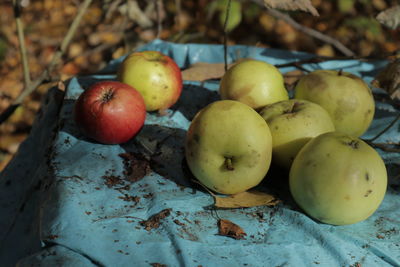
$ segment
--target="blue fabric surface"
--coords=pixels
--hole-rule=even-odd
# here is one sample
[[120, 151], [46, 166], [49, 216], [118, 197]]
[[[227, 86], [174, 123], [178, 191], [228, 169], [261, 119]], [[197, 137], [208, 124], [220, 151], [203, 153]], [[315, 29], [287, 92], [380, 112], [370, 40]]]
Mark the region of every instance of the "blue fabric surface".
[[[47, 162], [47, 172], [51, 169], [51, 184], [43, 188], [39, 221], [42, 250], [19, 261], [20, 266], [150, 266], [153, 262], [171, 266], [350, 266], [358, 263], [364, 266], [400, 266], [400, 182], [399, 176], [400, 154], [379, 151], [387, 164], [390, 179], [387, 193], [382, 204], [373, 216], [362, 222], [346, 226], [333, 226], [316, 222], [300, 211], [291, 199], [283, 181], [288, 178], [281, 171], [271, 171], [259, 187], [277, 194], [283, 201], [275, 207], [262, 207], [228, 210], [215, 210], [208, 208], [214, 203], [211, 196], [190, 182], [190, 176], [184, 163], [183, 144], [187, 128], [196, 112], [209, 103], [218, 99], [218, 81], [210, 81], [203, 83], [186, 81], [180, 101], [169, 110], [167, 116], [160, 116], [155, 113], [148, 113], [144, 128], [135, 139], [121, 145], [102, 145], [87, 139], [78, 131], [71, 117], [74, 103], [83, 90], [96, 81], [116, 78], [112, 74], [122, 59], [110, 63], [102, 74], [86, 77], [77, 77], [70, 80], [58, 119], [58, 128], [54, 141], [47, 135], [51, 144], [51, 156]], [[180, 67], [184, 68], [196, 62], [223, 62], [223, 47], [215, 45], [185, 45], [168, 43], [157, 40], [139, 50], [158, 50], [173, 57]], [[245, 57], [260, 59], [276, 64], [313, 57], [309, 54], [244, 46], [231, 46], [229, 50], [229, 62]], [[308, 69], [341, 69], [355, 73], [369, 82], [377, 71], [384, 66], [385, 62], [362, 62], [354, 60], [343, 60], [304, 65]], [[124, 162], [119, 154], [128, 152], [139, 153], [150, 158], [151, 172], [138, 182], [132, 183], [124, 178]], [[376, 117], [365, 138], [372, 137], [392, 121], [399, 111], [389, 104], [377, 101]], [[241, 226], [247, 234], [246, 239], [238, 240], [218, 235], [217, 222], [219, 218], [227, 219]], [[170, 209], [170, 215], [162, 219], [159, 228], [146, 229], [140, 222], [165, 209]], [[379, 138], [377, 142], [400, 142], [399, 127], [398, 123]], [[109, 185], [111, 177], [118, 177], [117, 184]], [[10, 178], [15, 170], [9, 170], [7, 174]], [[284, 67], [282, 73], [293, 69]], [[139, 201], [130, 201], [137, 196]], [[5, 209], [1, 206], [2, 216]]]

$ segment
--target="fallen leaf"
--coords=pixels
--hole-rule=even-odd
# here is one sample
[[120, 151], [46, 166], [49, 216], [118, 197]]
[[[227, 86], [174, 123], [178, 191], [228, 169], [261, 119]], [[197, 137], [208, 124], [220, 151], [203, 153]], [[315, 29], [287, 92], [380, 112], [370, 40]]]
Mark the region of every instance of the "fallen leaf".
[[295, 70], [283, 74], [285, 86], [287, 90], [293, 90], [298, 80], [304, 75], [303, 71], [299, 70]]
[[395, 29], [400, 26], [400, 5], [397, 5], [381, 12], [376, 16], [376, 19], [382, 24], [394, 30]]
[[124, 171], [125, 179], [131, 182], [136, 182], [140, 180], [144, 177], [151, 172], [150, 163], [142, 154], [136, 153], [126, 152], [128, 153], [120, 153], [119, 156], [123, 159]]
[[232, 195], [225, 197], [220, 197], [216, 195], [213, 195], [215, 201], [214, 206], [218, 208], [240, 208], [260, 206], [266, 205], [269, 206], [274, 206], [280, 201], [272, 195], [260, 191], [250, 190], [252, 191], [247, 191]]
[[319, 16], [319, 14], [315, 7], [312, 5], [310, 0], [264, 0], [264, 3], [266, 7], [276, 9], [280, 9], [288, 11], [294, 11], [299, 10], [303, 11], [308, 12], [315, 16]]
[[400, 59], [398, 59], [390, 63], [379, 73], [378, 74], [372, 82], [372, 85], [378, 88], [382, 88], [389, 93], [392, 99], [400, 99], [399, 93], [400, 89]]
[[[218, 79], [222, 77], [224, 75], [225, 71], [225, 67], [224, 63], [207, 63], [199, 62], [190, 66], [189, 68], [182, 71], [182, 76], [183, 80], [196, 81], [203, 81], [211, 79]], [[229, 68], [232, 64], [229, 64], [228, 67]]]
[[[213, 63], [199, 62], [192, 65], [188, 68], [182, 71], [182, 76], [183, 80], [196, 81], [203, 81], [211, 79], [220, 79], [225, 73], [225, 63]], [[236, 61], [228, 65], [228, 69], [234, 65], [247, 60], [252, 60], [252, 58], [241, 58]]]
[[145, 230], [149, 231], [149, 230], [157, 228], [160, 226], [161, 220], [169, 216], [171, 211], [171, 209], [164, 209], [158, 213], [151, 216], [148, 220], [142, 221], [140, 223], [145, 229]]
[[234, 223], [228, 220], [224, 219], [219, 219], [218, 223], [219, 231], [218, 235], [230, 237], [238, 240], [239, 239], [244, 239], [247, 234], [244, 231], [241, 227]]

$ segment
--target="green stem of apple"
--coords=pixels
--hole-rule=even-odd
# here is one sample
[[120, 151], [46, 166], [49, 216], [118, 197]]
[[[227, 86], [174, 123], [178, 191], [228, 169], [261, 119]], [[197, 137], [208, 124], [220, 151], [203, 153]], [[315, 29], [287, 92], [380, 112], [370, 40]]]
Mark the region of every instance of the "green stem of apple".
[[227, 157], [226, 159], [225, 157], [225, 166], [227, 170], [233, 171], [234, 169], [232, 161], [232, 158]]

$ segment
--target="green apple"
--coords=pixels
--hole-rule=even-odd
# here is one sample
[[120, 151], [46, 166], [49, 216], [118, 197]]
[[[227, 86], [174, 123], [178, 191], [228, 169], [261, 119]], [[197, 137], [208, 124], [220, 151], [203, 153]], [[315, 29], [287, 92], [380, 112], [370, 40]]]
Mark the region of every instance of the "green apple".
[[189, 168], [195, 177], [204, 185], [213, 191], [225, 194], [233, 194], [243, 192], [259, 184], [265, 176], [269, 169], [271, 161], [272, 151], [272, 137], [268, 126], [264, 119], [253, 109], [246, 105], [237, 101], [227, 100], [220, 100], [210, 104], [198, 112], [192, 121], [187, 133], [185, 145], [185, 152], [186, 158]]
[[117, 78], [120, 82], [130, 85], [139, 92], [143, 96], [146, 106], [146, 110], [149, 111], [163, 110], [167, 109], [177, 102], [182, 92], [182, 75], [179, 68], [173, 59], [157, 51], [143, 51], [141, 52], [134, 52], [128, 55], [121, 64], [118, 69]]
[[268, 105], [258, 112], [266, 121], [270, 129], [273, 143], [273, 156], [272, 158], [273, 162], [281, 166], [289, 169], [295, 157], [300, 149], [311, 139], [323, 133], [330, 132], [335, 130], [334, 125], [327, 111], [317, 104], [311, 102], [306, 100], [291, 99], [282, 101]]
[[288, 91], [285, 89], [283, 77], [279, 70], [274, 66], [261, 60], [246, 60], [238, 63], [231, 67], [223, 76], [221, 80], [219, 91], [222, 99], [236, 100], [246, 104], [255, 109], [263, 107], [269, 104], [288, 99]]
[[366, 219], [376, 211], [384, 197], [387, 185], [387, 174], [385, 165], [382, 159], [376, 151], [361, 139], [337, 132], [330, 132], [315, 137], [302, 148], [295, 159], [290, 170], [289, 184], [292, 195], [297, 204], [310, 216], [322, 222], [335, 225], [343, 225], [356, 223]]
[[301, 99], [305, 99], [318, 104], [325, 108], [331, 116], [337, 131], [343, 132], [355, 137], [359, 137], [367, 130], [371, 123], [374, 115], [375, 105], [373, 97], [370, 88], [362, 79], [351, 73], [333, 70], [316, 70], [301, 78], [295, 88], [295, 98]]

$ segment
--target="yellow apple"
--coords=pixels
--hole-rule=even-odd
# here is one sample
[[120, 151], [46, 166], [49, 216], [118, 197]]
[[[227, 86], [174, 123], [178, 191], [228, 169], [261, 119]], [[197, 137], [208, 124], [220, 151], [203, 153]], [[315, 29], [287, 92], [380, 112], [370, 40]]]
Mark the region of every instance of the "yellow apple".
[[257, 109], [276, 102], [288, 99], [288, 94], [286, 89], [285, 89], [283, 77], [279, 70], [274, 66], [261, 60], [245, 60], [231, 67], [224, 75], [221, 80], [219, 91], [222, 99], [236, 100], [246, 104], [255, 109]]
[[245, 191], [255, 186], [261, 182], [268, 171], [271, 163], [272, 145], [272, 140], [270, 131], [268, 126], [264, 119], [254, 110], [241, 102], [229, 100], [220, 100], [210, 104], [197, 113], [191, 123], [187, 133], [185, 145], [185, 152], [186, 158], [189, 168], [195, 177], [204, 185], [213, 191], [225, 194], [233, 194]]
[[302, 148], [295, 159], [290, 170], [289, 180], [290, 190], [295, 201], [308, 215], [322, 222], [335, 225], [343, 225], [356, 223], [366, 219], [376, 211], [384, 197], [387, 185], [387, 174], [385, 165], [382, 159], [376, 151], [361, 139], [337, 132], [330, 132], [315, 137]]
[[157, 51], [143, 51], [141, 52], [134, 52], [128, 55], [121, 64], [118, 69], [117, 78], [120, 82], [128, 84], [138, 91], [143, 96], [146, 106], [146, 110], [149, 111], [163, 110], [167, 109], [177, 102], [182, 92], [182, 76], [179, 68], [173, 59]]
[[357, 137], [361, 136], [369, 127], [373, 119], [375, 108], [375, 103], [370, 88], [362, 79], [351, 73], [333, 70], [316, 70], [301, 78], [295, 88], [295, 98], [300, 99], [305, 99], [318, 104], [327, 110], [333, 120], [336, 130]]
[[334, 125], [327, 111], [317, 104], [311, 102], [306, 100], [291, 99], [278, 102], [264, 107], [259, 113], [266, 121], [270, 129], [273, 143], [273, 162], [283, 167], [289, 169], [295, 157], [300, 149], [311, 139], [323, 133], [330, 132], [335, 130]]

